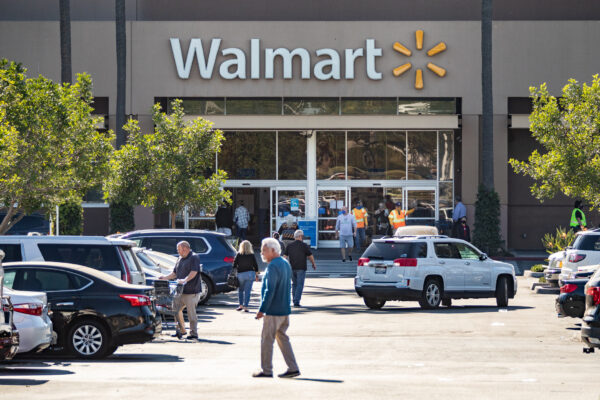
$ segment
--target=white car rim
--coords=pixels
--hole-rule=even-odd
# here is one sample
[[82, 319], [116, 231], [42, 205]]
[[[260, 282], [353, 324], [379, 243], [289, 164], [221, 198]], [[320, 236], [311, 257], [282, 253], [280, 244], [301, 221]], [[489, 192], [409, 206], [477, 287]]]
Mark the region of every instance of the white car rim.
[[208, 293], [208, 288], [207, 284], [204, 279], [201, 279], [201, 293], [199, 298], [199, 302], [203, 301], [206, 297]]
[[102, 335], [99, 329], [92, 325], [83, 325], [75, 331], [72, 341], [75, 350], [81, 354], [86, 355], [92, 355], [98, 352], [102, 345], [103, 341]]
[[426, 293], [426, 297], [428, 304], [432, 306], [436, 305], [439, 301], [440, 295], [439, 288], [434, 284], [430, 284], [427, 289]]

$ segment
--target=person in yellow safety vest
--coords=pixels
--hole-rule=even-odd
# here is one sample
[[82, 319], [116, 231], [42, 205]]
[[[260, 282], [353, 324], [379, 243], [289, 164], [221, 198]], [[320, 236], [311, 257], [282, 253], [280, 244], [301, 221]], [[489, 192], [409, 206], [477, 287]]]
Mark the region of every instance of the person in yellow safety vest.
[[406, 216], [414, 212], [414, 209], [408, 210], [402, 210], [402, 202], [396, 202], [396, 208], [391, 211], [388, 217], [390, 222], [390, 224], [393, 230], [392, 234], [394, 234], [396, 229], [402, 226], [406, 226]]
[[575, 232], [581, 231], [586, 229], [586, 219], [584, 214], [581, 208], [581, 201], [577, 200], [574, 204], [574, 208], [572, 211], [570, 223], [570, 228]]
[[362, 244], [366, 242], [366, 229], [368, 226], [368, 219], [367, 221], [368, 214], [367, 210], [363, 206], [362, 201], [357, 201], [356, 206], [352, 211], [353, 216], [355, 217], [356, 223], [356, 247], [360, 254], [362, 251]]

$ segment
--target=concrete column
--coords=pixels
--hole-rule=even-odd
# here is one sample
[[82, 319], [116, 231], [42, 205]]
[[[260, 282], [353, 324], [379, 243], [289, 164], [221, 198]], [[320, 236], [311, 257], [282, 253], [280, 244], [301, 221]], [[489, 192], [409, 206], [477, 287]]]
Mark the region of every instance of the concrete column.
[[471, 227], [475, 219], [475, 210], [474, 206], [476, 199], [479, 180], [479, 170], [480, 166], [479, 162], [480, 132], [479, 134], [480, 115], [462, 115], [462, 166], [461, 170], [462, 176], [462, 182], [461, 189], [463, 202], [467, 208], [467, 218]]
[[508, 168], [510, 168], [508, 164], [508, 119], [507, 115], [494, 115], [494, 144], [494, 185], [500, 200], [500, 225], [502, 238], [507, 244], [508, 232]]
[[317, 179], [316, 162], [317, 140], [315, 131], [307, 131], [309, 136], [307, 138], [307, 177], [306, 200], [305, 198], [306, 206], [306, 219], [317, 219], [318, 210], [317, 193], [317, 185], [316, 181]]

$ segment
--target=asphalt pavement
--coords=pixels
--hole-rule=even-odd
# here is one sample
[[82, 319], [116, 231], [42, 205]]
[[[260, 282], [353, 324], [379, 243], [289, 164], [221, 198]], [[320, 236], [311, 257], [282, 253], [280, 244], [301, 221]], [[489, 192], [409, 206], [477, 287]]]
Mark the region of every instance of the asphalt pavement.
[[[528, 289], [524, 278], [519, 278], [520, 290], [506, 309], [498, 309], [493, 299], [455, 301], [453, 307], [430, 311], [421, 310], [416, 303], [391, 302], [379, 311], [368, 310], [354, 292], [352, 278], [329, 279], [308, 278], [302, 307], [293, 311], [289, 333], [302, 375], [295, 379], [254, 379], [250, 374], [259, 368], [261, 322], [254, 319], [254, 314], [236, 312], [236, 293], [215, 296], [207, 306], [199, 308], [200, 341], [181, 341], [171, 338], [168, 331], [154, 343], [124, 346], [107, 360], [89, 361], [35, 357], [22, 358], [0, 366], [0, 384], [3, 399], [62, 400], [90, 397], [100, 399], [271, 399], [481, 399], [600, 399], [600, 384], [598, 377], [600, 354], [583, 354], [576, 319], [557, 319], [554, 309], [554, 295], [536, 295]], [[284, 372], [285, 365], [277, 348], [274, 359], [275, 374]], [[259, 285], [255, 283], [252, 301], [253, 312], [258, 304]]]

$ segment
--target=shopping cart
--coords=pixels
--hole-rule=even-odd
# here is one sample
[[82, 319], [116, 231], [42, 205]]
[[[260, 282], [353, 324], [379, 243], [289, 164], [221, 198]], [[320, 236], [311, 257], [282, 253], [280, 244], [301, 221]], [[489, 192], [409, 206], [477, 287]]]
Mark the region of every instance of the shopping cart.
[[[175, 317], [176, 311], [176, 304], [183, 292], [183, 285], [179, 284], [175, 281], [155, 280], [154, 284], [156, 300], [156, 308], [161, 318], [163, 329], [176, 329], [177, 325]], [[170, 320], [174, 321], [171, 324]]]

